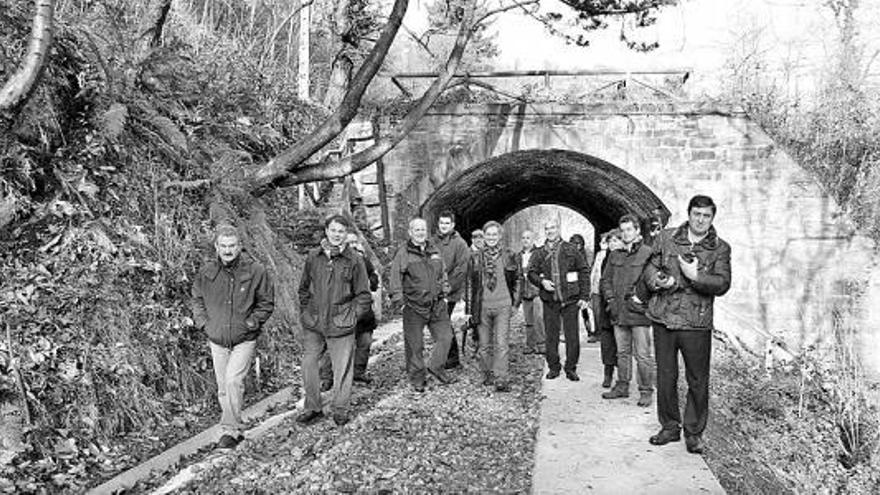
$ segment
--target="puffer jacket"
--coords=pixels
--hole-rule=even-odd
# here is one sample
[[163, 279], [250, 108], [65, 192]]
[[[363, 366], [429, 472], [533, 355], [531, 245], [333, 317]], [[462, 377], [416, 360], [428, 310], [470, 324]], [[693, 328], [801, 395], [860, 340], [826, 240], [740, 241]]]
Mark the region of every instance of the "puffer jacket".
[[[710, 227], [709, 232], [699, 243], [692, 245], [688, 238], [688, 225], [687, 221], [679, 227], [667, 229], [661, 232], [654, 242], [650, 259], [644, 273], [645, 285], [652, 293], [648, 306], [647, 316], [653, 321], [663, 324], [669, 329], [682, 330], [714, 330], [713, 304], [715, 297], [724, 295], [729, 289], [731, 284], [730, 245], [718, 236], [714, 227]], [[678, 255], [694, 255], [698, 260], [698, 278], [692, 281], [682, 275], [679, 264]], [[674, 285], [667, 289], [658, 289], [654, 283], [658, 274], [662, 273], [675, 279]]]
[[438, 301], [444, 300], [448, 292], [447, 274], [441, 252], [428, 240], [423, 250], [408, 240], [405, 245], [401, 246], [396, 253], [391, 265], [389, 277], [389, 287], [393, 300], [402, 301], [416, 312], [426, 316], [433, 314], [441, 306], [445, 309], [445, 305], [437, 305]]
[[300, 307], [300, 319], [304, 330], [320, 333], [327, 337], [340, 337], [353, 333], [358, 322], [371, 308], [372, 301], [369, 289], [369, 281], [363, 258], [350, 247], [346, 247], [339, 255], [329, 258], [326, 252], [319, 247], [310, 251], [306, 259], [298, 292]]
[[[561, 285], [562, 301], [558, 301], [564, 306], [575, 303], [579, 300], [589, 301], [590, 297], [590, 267], [581, 250], [569, 242], [561, 241], [562, 243], [558, 250]], [[552, 278], [552, 261], [549, 256], [545, 245], [533, 251], [528, 270], [528, 280], [539, 289], [539, 296], [543, 302], [555, 302], [555, 292], [546, 291], [540, 281]]]
[[264, 267], [244, 251], [230, 266], [226, 266], [218, 259], [208, 262], [196, 275], [192, 288], [191, 304], [195, 325], [199, 328], [204, 328], [209, 339], [218, 345], [229, 348], [243, 342], [254, 340], [258, 337], [262, 327], [274, 310], [274, 287]]
[[449, 291], [446, 298], [450, 301], [459, 301], [464, 293], [465, 289], [465, 274], [471, 254], [471, 251], [467, 244], [457, 231], [453, 231], [445, 236], [438, 235], [431, 239], [432, 244], [438, 249], [443, 259], [444, 264], [447, 271], [447, 278], [449, 286]]
[[[467, 270], [468, 288], [466, 296], [466, 304], [465, 313], [470, 315], [478, 321], [481, 313], [483, 294], [483, 277], [486, 271], [485, 252], [481, 250], [472, 256]], [[500, 263], [503, 263], [504, 279], [510, 295], [512, 306], [518, 306], [522, 300], [521, 293], [522, 279], [520, 266], [516, 256], [509, 249], [501, 249]], [[503, 282], [498, 279], [498, 283]]]
[[645, 313], [644, 300], [640, 299], [643, 304], [636, 304], [632, 296], [636, 294], [636, 287], [649, 260], [652, 252], [651, 248], [643, 244], [641, 240], [637, 240], [627, 249], [613, 251], [608, 254], [608, 261], [600, 282], [602, 294], [607, 304], [609, 318], [614, 325], [631, 326], [646, 326], [651, 323]]

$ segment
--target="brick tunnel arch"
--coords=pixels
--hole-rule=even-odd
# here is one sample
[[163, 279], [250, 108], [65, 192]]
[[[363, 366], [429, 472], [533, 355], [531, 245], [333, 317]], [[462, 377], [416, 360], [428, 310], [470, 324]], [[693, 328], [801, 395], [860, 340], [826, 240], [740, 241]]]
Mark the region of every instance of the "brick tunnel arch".
[[649, 188], [629, 173], [599, 158], [567, 150], [550, 149], [517, 151], [495, 157], [450, 177], [421, 206], [420, 213], [432, 225], [436, 225], [436, 217], [439, 212], [448, 209], [458, 214], [457, 230], [467, 238], [470, 232], [490, 220], [504, 221], [520, 210], [537, 204], [555, 204], [569, 207], [586, 217], [593, 225], [597, 233], [606, 231], [615, 226], [620, 216], [626, 213], [633, 213], [644, 220], [657, 213], [666, 221], [669, 217], [669, 210]]

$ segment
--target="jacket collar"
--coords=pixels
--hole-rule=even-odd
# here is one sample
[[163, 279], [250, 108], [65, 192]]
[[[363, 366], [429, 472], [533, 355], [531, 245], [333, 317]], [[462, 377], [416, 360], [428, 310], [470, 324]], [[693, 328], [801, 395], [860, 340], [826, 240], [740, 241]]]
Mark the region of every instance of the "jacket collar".
[[[708, 250], [713, 250], [717, 248], [718, 244], [718, 237], [714, 225], [709, 227], [710, 228], [706, 236], [697, 244]], [[686, 221], [676, 229], [673, 235], [673, 239], [675, 243], [683, 245], [690, 245], [691, 243], [688, 237], [688, 222]]]
[[459, 235], [457, 231], [453, 229], [453, 230], [446, 234], [442, 234], [438, 232], [436, 237], [438, 242], [446, 245], [448, 244]]
[[643, 241], [643, 237], [638, 234], [634, 241], [624, 248], [623, 251], [628, 253], [632, 253], [638, 250], [641, 245]]
[[417, 245], [412, 242], [412, 240], [407, 240], [406, 247], [408, 252], [422, 256], [432, 254], [436, 252], [436, 249], [429, 238], [425, 243], [425, 250], [420, 249]]
[[[246, 251], [242, 250], [237, 259], [233, 263], [232, 269], [235, 273], [239, 273], [248, 269], [253, 261], [250, 255]], [[221, 260], [216, 255], [214, 259], [208, 267], [207, 274], [212, 280], [216, 278], [220, 271], [224, 269], [224, 266]]]

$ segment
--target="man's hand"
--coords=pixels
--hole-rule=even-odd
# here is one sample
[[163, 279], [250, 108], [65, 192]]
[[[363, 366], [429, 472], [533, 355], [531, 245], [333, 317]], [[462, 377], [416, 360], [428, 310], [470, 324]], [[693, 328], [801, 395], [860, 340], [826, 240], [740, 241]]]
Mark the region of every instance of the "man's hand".
[[555, 291], [555, 286], [551, 280], [547, 279], [543, 279], [541, 282], [542, 286], [546, 291], [551, 292]]
[[679, 254], [678, 258], [681, 271], [684, 276], [691, 280], [696, 280], [698, 276], [698, 260], [695, 256], [692, 261], [688, 262], [685, 258], [680, 255]]
[[578, 305], [581, 310], [588, 309], [590, 306], [589, 302], [586, 301], [582, 299], [578, 301]]

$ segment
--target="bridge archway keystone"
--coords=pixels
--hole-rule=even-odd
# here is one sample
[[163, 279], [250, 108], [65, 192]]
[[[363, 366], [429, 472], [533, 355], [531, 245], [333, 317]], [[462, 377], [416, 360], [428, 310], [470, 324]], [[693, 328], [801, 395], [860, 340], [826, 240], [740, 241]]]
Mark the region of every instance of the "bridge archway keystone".
[[458, 214], [457, 229], [465, 235], [490, 220], [503, 221], [522, 209], [539, 204], [557, 204], [571, 208], [587, 218], [599, 233], [616, 225], [618, 217], [626, 213], [633, 213], [644, 219], [658, 213], [666, 220], [670, 214], [666, 206], [648, 187], [632, 175], [608, 162], [590, 155], [559, 149], [539, 150], [535, 149], [507, 153], [487, 160], [450, 177], [432, 193], [421, 206], [420, 212], [433, 225], [439, 212], [448, 209]]

